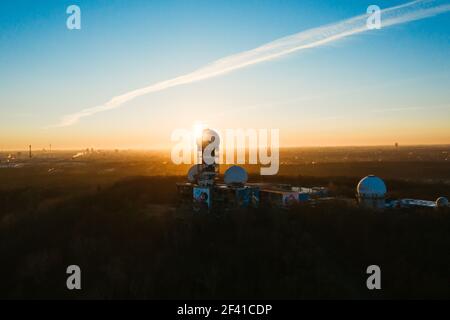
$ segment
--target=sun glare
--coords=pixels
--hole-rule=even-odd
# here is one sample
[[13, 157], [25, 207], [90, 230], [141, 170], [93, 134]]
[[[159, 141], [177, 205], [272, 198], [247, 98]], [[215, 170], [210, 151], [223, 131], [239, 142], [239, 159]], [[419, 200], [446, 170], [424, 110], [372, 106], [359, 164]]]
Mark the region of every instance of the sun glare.
[[202, 137], [202, 133], [205, 128], [206, 130], [206, 124], [200, 121], [196, 121], [193, 126], [193, 130], [194, 136], [196, 140], [201, 138]]

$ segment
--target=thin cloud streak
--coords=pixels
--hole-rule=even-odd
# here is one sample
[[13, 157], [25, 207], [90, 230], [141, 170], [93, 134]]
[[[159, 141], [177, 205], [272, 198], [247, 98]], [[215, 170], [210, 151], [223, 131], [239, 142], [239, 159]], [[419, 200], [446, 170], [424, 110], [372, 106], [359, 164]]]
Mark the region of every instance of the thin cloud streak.
[[[103, 105], [85, 109], [75, 113], [64, 116], [59, 123], [49, 127], [63, 127], [75, 124], [82, 118], [106, 111], [118, 108], [137, 97], [171, 88], [204, 80], [226, 74], [256, 64], [276, 59], [294, 52], [317, 47], [369, 30], [365, 24], [369, 14], [364, 14], [337, 23], [311, 29], [290, 36], [284, 37], [251, 50], [232, 55], [215, 61], [190, 73], [167, 80], [114, 97]], [[382, 28], [429, 17], [449, 11], [450, 4], [436, 5], [434, 0], [418, 0], [401, 5], [381, 10]]]

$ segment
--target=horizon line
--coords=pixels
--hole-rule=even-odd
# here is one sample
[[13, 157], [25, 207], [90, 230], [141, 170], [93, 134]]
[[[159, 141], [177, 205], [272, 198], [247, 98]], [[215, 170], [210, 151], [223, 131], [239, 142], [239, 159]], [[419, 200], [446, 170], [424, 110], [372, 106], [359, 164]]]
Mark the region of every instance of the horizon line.
[[[87, 149], [97, 151], [111, 151], [115, 152], [116, 150], [121, 151], [164, 151], [171, 150], [171, 147], [109, 147], [105, 148], [99, 147], [88, 147], [90, 148], [82, 147], [78, 148], [74, 147], [70, 147], [66, 148], [52, 148], [52, 150], [48, 150], [44, 148], [40, 148], [32, 149], [32, 151], [37, 152], [47, 152], [45, 153], [56, 152], [83, 151]], [[383, 147], [387, 147], [396, 148], [395, 144], [346, 144], [342, 145], [304, 145], [284, 146], [280, 146], [279, 149], [295, 149], [318, 148], [362, 148], [366, 147], [370, 148]], [[397, 148], [406, 147], [450, 147], [450, 143], [399, 143]], [[20, 149], [12, 148], [10, 149], [0, 149], [0, 153], [11, 152], [28, 152], [30, 149]], [[249, 148], [244, 148], [247, 150]]]

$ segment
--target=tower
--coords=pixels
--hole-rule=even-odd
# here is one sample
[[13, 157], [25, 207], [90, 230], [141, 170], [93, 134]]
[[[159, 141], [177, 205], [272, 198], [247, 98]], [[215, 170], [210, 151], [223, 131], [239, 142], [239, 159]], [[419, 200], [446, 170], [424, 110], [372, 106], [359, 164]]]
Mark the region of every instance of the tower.
[[29, 145], [29, 156], [30, 160], [32, 157], [32, 152], [31, 145]]
[[202, 131], [201, 137], [198, 138], [197, 143], [197, 161], [198, 165], [197, 170], [199, 171], [197, 175], [198, 177], [198, 184], [201, 186], [210, 186], [214, 185], [215, 181], [218, 176], [219, 172], [218, 155], [220, 140], [218, 133], [210, 129], [206, 129]]

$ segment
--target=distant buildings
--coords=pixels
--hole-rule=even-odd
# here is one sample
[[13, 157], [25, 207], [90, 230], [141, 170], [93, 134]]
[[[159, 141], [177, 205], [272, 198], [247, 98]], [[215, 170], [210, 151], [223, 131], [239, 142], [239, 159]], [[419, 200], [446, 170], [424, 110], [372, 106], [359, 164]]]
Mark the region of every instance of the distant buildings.
[[[177, 183], [179, 198], [181, 202], [192, 204], [195, 210], [205, 209], [209, 211], [213, 209], [252, 207], [280, 207], [284, 208], [303, 203], [313, 203], [318, 204], [338, 199], [329, 195], [329, 190], [324, 187], [308, 187], [292, 186], [288, 184], [264, 183], [248, 183], [248, 175], [244, 168], [237, 166], [232, 166], [225, 172], [223, 182], [219, 182], [219, 165], [215, 162], [211, 164], [203, 157], [205, 147], [214, 140], [215, 132], [206, 128], [198, 144], [198, 149], [201, 155], [197, 164], [191, 167], [188, 173], [188, 183]], [[440, 197], [435, 201], [408, 199], [386, 200], [387, 190], [386, 185], [382, 179], [373, 175], [369, 175], [360, 180], [356, 188], [356, 199], [339, 199], [358, 204], [362, 207], [377, 210], [383, 210], [389, 208], [410, 208], [414, 207], [439, 208], [448, 206], [448, 200], [444, 197]]]
[[[316, 187], [306, 188], [287, 184], [265, 183], [248, 183], [248, 175], [244, 168], [237, 166], [231, 166], [225, 173], [223, 182], [219, 182], [219, 165], [213, 161], [208, 161], [204, 156], [206, 146], [213, 142], [217, 134], [209, 129], [205, 129], [197, 144], [200, 163], [191, 167], [188, 173], [188, 183], [177, 183], [178, 195], [181, 202], [193, 204], [195, 210], [205, 209], [209, 211], [213, 209], [220, 209], [232, 207], [279, 207], [283, 208], [302, 203], [312, 203], [316, 204], [331, 200], [345, 200], [355, 204], [355, 199], [346, 199], [329, 196], [329, 190], [324, 187]], [[360, 180], [356, 188], [356, 201], [361, 207], [379, 210], [390, 208], [404, 208], [419, 207], [438, 208], [448, 206], [448, 200], [442, 196], [435, 201], [412, 199], [386, 200], [387, 188], [383, 180], [373, 175], [369, 175]], [[216, 154], [212, 152], [211, 159], [215, 158]]]
[[[219, 182], [219, 165], [206, 160], [204, 150], [214, 139], [217, 134], [213, 131], [209, 129], [205, 129], [202, 134], [202, 138], [198, 140], [199, 163], [191, 167], [188, 173], [188, 183], [178, 183], [177, 187], [180, 200], [186, 203], [193, 202], [193, 206], [195, 210], [205, 209], [210, 210], [214, 208], [220, 209], [233, 207], [234, 208], [267, 206], [265, 207], [289, 207], [289, 206], [327, 195], [328, 189], [321, 187], [308, 188], [294, 187], [285, 184], [255, 183], [247, 183], [248, 179], [248, 174], [244, 168], [237, 166], [232, 166], [225, 171], [223, 182]], [[213, 152], [212, 156], [214, 159], [215, 155]]]
[[438, 208], [447, 207], [449, 203], [447, 198], [443, 197], [439, 197], [436, 201], [413, 199], [407, 199], [386, 200], [387, 189], [383, 180], [373, 175], [369, 175], [362, 179], [357, 186], [357, 198], [360, 205], [364, 207], [378, 210], [390, 208], [412, 208], [416, 207], [431, 208]]

